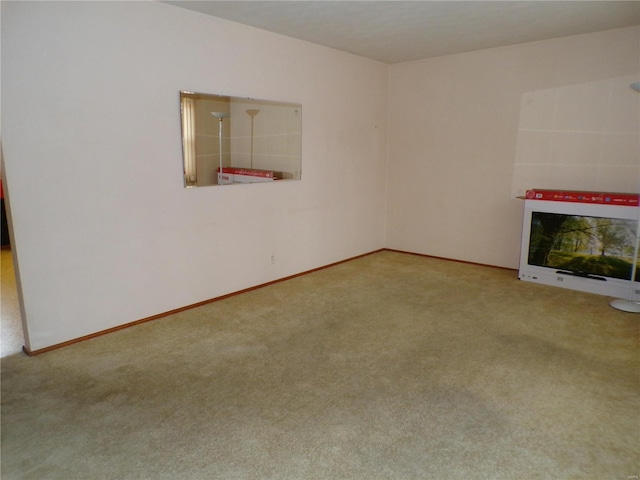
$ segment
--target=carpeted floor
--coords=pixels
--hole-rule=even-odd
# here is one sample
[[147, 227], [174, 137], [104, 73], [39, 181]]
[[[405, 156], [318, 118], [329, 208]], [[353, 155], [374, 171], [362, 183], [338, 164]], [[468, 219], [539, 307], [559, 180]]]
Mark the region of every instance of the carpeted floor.
[[640, 316], [613, 310], [605, 297], [517, 281], [517, 272], [385, 251], [35, 357], [19, 354], [2, 358], [2, 479], [126, 480], [131, 479], [561, 479], [626, 480], [640, 474], [640, 357], [638, 347]]

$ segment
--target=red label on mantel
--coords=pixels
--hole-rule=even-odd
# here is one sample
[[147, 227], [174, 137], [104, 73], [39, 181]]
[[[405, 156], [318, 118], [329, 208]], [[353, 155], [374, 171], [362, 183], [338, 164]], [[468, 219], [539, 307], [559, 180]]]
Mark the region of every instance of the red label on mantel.
[[525, 199], [530, 200], [539, 200], [582, 203], [601, 204], [608, 204], [626, 206], [639, 206], [640, 202], [640, 195], [636, 193], [594, 192], [563, 190], [551, 190], [534, 189], [527, 190]]
[[[243, 175], [257, 177], [271, 178], [275, 179], [279, 176], [277, 172], [265, 170], [253, 169], [234, 167], [223, 167], [222, 172], [226, 174]], [[220, 172], [220, 167], [218, 167], [216, 171]]]

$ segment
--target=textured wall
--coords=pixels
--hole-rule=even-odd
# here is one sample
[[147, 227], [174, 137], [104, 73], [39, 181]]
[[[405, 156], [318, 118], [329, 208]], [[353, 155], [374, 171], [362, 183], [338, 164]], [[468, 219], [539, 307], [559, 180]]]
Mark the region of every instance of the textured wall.
[[[640, 166], [638, 159], [638, 94], [623, 85], [640, 74], [640, 28], [633, 27], [436, 58], [423, 61], [395, 65], [390, 68], [390, 99], [387, 247], [438, 256], [514, 268], [518, 265], [523, 202], [515, 200], [514, 185], [535, 188], [603, 189], [617, 191], [639, 190]], [[543, 155], [532, 150], [541, 148], [542, 138], [536, 137], [538, 144], [523, 136], [523, 129], [534, 117], [537, 129], [544, 118], [545, 140], [555, 135], [556, 147]], [[520, 151], [520, 160], [546, 162], [549, 174], [540, 179], [541, 167], [534, 171], [514, 168]], [[553, 104], [543, 111], [532, 112], [531, 102], [543, 103], [551, 97], [553, 92]], [[611, 153], [602, 155], [592, 152], [594, 142]], [[624, 118], [634, 118], [636, 123], [627, 127]]]
[[[388, 69], [386, 65], [157, 2], [2, 2], [2, 101], [4, 171], [11, 201], [17, 260], [24, 301], [27, 347], [34, 350], [358, 255], [384, 247], [384, 195]], [[191, 189], [183, 189], [179, 107], [179, 89], [301, 103], [303, 107], [303, 180], [298, 182]]]

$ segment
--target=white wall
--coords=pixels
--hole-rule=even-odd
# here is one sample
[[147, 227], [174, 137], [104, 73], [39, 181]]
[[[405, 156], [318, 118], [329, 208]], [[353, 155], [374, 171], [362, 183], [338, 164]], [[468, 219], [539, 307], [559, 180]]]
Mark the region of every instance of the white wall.
[[635, 74], [571, 85], [528, 92], [522, 96], [512, 187], [512, 196], [523, 196], [532, 185], [553, 189], [566, 189], [596, 191], [637, 192], [640, 179], [640, 96], [630, 88], [630, 84], [639, 80], [639, 72]]
[[[389, 66], [156, 2], [2, 2], [2, 102], [4, 175], [11, 204], [17, 265], [23, 290], [28, 349], [38, 349], [385, 247], [506, 267], [517, 267], [522, 203], [513, 198], [515, 164], [522, 149], [523, 113], [529, 97], [538, 98], [538, 92], [637, 76], [640, 29], [630, 28]], [[302, 103], [303, 107], [303, 180], [273, 184], [183, 189], [178, 94], [180, 89]], [[635, 170], [633, 151], [624, 150], [620, 176], [601, 165], [593, 181], [626, 191]]]
[[[523, 203], [515, 198], [515, 188], [560, 188], [638, 192], [640, 175], [638, 116], [639, 95], [628, 87], [630, 81], [640, 79], [640, 28], [633, 27], [394, 65], [390, 67], [388, 190], [386, 246], [390, 248], [517, 269]], [[521, 161], [515, 170], [518, 151]]]
[[[2, 111], [5, 178], [11, 200], [16, 258], [24, 299], [27, 349], [38, 349], [368, 252], [384, 247], [385, 165], [388, 67], [383, 64], [155, 2], [2, 2]], [[301, 182], [183, 189], [178, 94], [180, 89], [302, 103], [303, 107], [303, 169]]]

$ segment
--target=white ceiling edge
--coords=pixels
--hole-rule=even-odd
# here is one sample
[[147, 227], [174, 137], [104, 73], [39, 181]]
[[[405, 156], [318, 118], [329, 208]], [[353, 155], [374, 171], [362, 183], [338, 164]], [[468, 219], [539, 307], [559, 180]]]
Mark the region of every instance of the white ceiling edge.
[[174, 0], [161, 2], [183, 8], [332, 48], [389, 64], [420, 60], [434, 57], [626, 27], [640, 25], [640, 1], [592, 0], [546, 1], [466, 1], [456, 0], [442, 1], [368, 0], [346, 1], [319, 0], [313, 1], [261, 1]]

